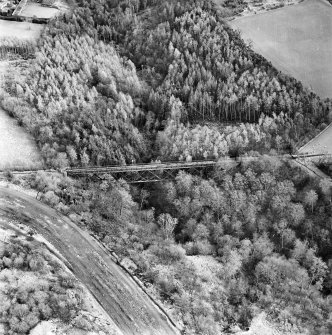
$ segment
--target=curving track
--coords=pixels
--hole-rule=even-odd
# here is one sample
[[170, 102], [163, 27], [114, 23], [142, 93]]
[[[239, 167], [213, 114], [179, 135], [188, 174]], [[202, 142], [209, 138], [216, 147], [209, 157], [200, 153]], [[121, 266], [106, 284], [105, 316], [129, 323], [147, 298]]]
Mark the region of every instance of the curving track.
[[11, 189], [0, 187], [0, 215], [6, 218], [24, 223], [42, 234], [60, 253], [66, 259], [74, 274], [89, 290], [122, 332], [122, 335], [167, 335], [180, 334], [171, 324], [166, 316], [139, 287], [132, 278], [117, 265], [107, 250], [96, 240], [76, 225], [68, 218], [29, 196]]

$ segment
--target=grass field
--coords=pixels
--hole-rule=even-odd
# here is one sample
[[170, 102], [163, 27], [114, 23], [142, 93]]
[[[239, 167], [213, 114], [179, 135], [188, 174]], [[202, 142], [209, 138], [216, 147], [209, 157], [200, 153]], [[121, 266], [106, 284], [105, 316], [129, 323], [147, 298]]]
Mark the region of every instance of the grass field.
[[[0, 169], [9, 168], [20, 168], [24, 167], [29, 168], [34, 168], [42, 166], [42, 161], [36, 145], [33, 139], [23, 128], [18, 125], [16, 120], [12, 118], [4, 111], [0, 107]], [[43, 25], [29, 23], [27, 22], [20, 22], [0, 20], [0, 44], [1, 42], [1, 38], [15, 37], [24, 40], [37, 40], [43, 28]], [[13, 72], [13, 68], [10, 68], [10, 62], [4, 60], [0, 60], [0, 91], [6, 73]]]
[[15, 37], [21, 39], [29, 39], [33, 40], [38, 38], [44, 26], [40, 24], [36, 24], [25, 22], [8, 21], [4, 20], [0, 20], [0, 38]]
[[332, 154], [332, 124], [330, 124], [326, 129], [315, 138], [313, 139], [304, 146], [301, 148], [300, 153], [313, 153], [317, 154], [321, 153], [326, 154]]
[[332, 68], [331, 64], [332, 56], [332, 7], [326, 0], [306, 0], [300, 4], [291, 6], [251, 16], [236, 19], [230, 22], [231, 27], [240, 29], [245, 40], [251, 40], [255, 51], [261, 54], [273, 63], [276, 68], [295, 77], [322, 97], [332, 97]]
[[[41, 167], [43, 163], [37, 147], [31, 135], [28, 134], [24, 128], [20, 127], [15, 119], [10, 117], [7, 113], [0, 108], [0, 169], [11, 168], [34, 168]], [[0, 91], [1, 89], [3, 75], [8, 71], [10, 71], [10, 62], [6, 61], [0, 61]]]
[[33, 168], [42, 167], [42, 162], [37, 147], [32, 137], [21, 127], [19, 127], [16, 120], [10, 117], [0, 108], [0, 169], [9, 168], [23, 168], [21, 167]]
[[57, 10], [59, 9], [41, 6], [39, 3], [36, 3], [28, 2], [28, 3], [24, 8], [20, 15], [27, 17], [31, 17], [35, 16], [39, 18], [50, 18], [56, 15], [61, 11]]
[[[265, 12], [272, 9], [278, 8], [281, 4], [285, 6], [296, 4], [302, 1], [303, 0], [259, 0], [261, 1], [253, 0], [244, 0], [243, 4], [240, 8], [240, 6], [236, 6], [238, 14], [235, 16], [249, 16], [254, 15], [261, 12]], [[213, 0], [216, 4], [222, 6], [225, 4], [226, 0]], [[229, 7], [229, 5], [225, 7]], [[233, 0], [234, 3], [235, 0]]]

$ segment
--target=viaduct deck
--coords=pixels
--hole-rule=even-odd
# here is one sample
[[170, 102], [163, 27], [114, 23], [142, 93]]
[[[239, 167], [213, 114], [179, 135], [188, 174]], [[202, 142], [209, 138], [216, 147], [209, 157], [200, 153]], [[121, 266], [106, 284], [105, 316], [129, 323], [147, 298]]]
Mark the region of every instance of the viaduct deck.
[[[171, 162], [156, 162], [144, 164], [123, 165], [111, 166], [97, 166], [70, 168], [66, 168], [61, 171], [71, 177], [77, 178], [87, 176], [103, 179], [105, 175], [110, 175], [116, 179], [123, 179], [129, 183], [137, 183], [156, 182], [175, 178], [179, 171], [185, 171], [194, 174], [203, 175], [217, 168], [223, 170], [227, 170], [245, 161], [260, 160], [263, 156], [241, 156], [236, 158], [226, 157], [215, 160], [206, 160], [186, 162], [173, 161]], [[269, 156], [272, 158], [285, 159], [304, 160], [309, 161], [326, 158], [332, 158], [332, 154], [318, 153], [319, 154], [305, 153], [297, 155], [284, 154], [275, 156]], [[11, 173], [17, 175], [26, 175], [34, 173], [42, 170], [12, 170]], [[45, 172], [57, 172], [56, 170], [44, 169]], [[0, 172], [0, 176], [5, 174], [5, 172]]]
[[[245, 156], [234, 158], [227, 157], [217, 160], [196, 161], [188, 162], [168, 162], [130, 165], [118, 166], [93, 167], [77, 168], [72, 168], [66, 169], [67, 175], [73, 177], [88, 176], [90, 175], [101, 176], [105, 174], [110, 174], [116, 179], [123, 179], [130, 183], [136, 183], [155, 182], [175, 178], [179, 171], [186, 171], [193, 174], [197, 174], [201, 175], [218, 167], [221, 169], [226, 170], [231, 168], [243, 161], [258, 160], [262, 158], [262, 156]], [[275, 156], [271, 156], [273, 157], [285, 159], [315, 159], [330, 156], [325, 154], [308, 154], [304, 153], [300, 155], [293, 155], [287, 154]]]
[[125, 180], [129, 183], [134, 183], [155, 182], [170, 179], [174, 179], [178, 172], [181, 170], [196, 174], [202, 174], [207, 171], [212, 170], [216, 165], [218, 161], [195, 161], [193, 162], [167, 162], [159, 163], [141, 164], [118, 166], [92, 167], [66, 169], [67, 175], [72, 177], [89, 176], [89, 175], [100, 176], [106, 174], [112, 175], [116, 180], [121, 178]]

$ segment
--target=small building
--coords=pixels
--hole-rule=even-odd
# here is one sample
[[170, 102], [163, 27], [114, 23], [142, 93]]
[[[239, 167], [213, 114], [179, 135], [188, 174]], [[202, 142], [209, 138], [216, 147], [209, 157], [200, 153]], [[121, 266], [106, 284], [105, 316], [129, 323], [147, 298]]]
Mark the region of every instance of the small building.
[[19, 1], [15, 0], [0, 0], [0, 15], [5, 16], [11, 16], [15, 10]]
[[1, 8], [0, 11], [0, 15], [5, 16], [11, 16], [13, 13], [15, 11], [10, 9], [12, 8], [5, 7], [3, 8]]

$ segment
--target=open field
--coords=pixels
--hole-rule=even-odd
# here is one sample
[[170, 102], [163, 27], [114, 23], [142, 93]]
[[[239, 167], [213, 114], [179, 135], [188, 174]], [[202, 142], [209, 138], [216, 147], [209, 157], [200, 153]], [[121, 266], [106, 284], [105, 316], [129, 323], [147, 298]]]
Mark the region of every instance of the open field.
[[258, 2], [251, 0], [246, 0], [246, 7], [242, 13], [240, 13], [240, 16], [248, 16], [255, 15], [259, 13], [266, 12], [270, 10], [274, 10], [278, 8], [282, 5], [287, 6], [297, 4], [301, 2], [303, 0], [262, 0]]
[[18, 125], [16, 120], [7, 115], [7, 113], [0, 108], [0, 169], [9, 168], [18, 168], [25, 167], [29, 168], [42, 166], [42, 161], [35, 143], [32, 138], [23, 128]]
[[245, 41], [252, 40], [254, 50], [270, 60], [275, 67], [284, 72], [302, 81], [304, 85], [310, 88], [322, 97], [332, 97], [332, 68], [331, 64], [332, 54], [332, 7], [326, 0], [306, 0], [300, 4], [279, 9], [251, 16], [236, 19], [230, 22], [231, 27], [240, 29], [243, 37]]
[[38, 3], [28, 2], [28, 3], [24, 8], [20, 15], [22, 16], [29, 17], [33, 17], [35, 16], [39, 18], [50, 18], [56, 15], [60, 12], [58, 9], [54, 8], [46, 7], [42, 6]]
[[317, 154], [321, 153], [332, 154], [332, 124], [330, 124], [326, 129], [300, 149], [300, 153], [317, 153]]
[[[263, 0], [259, 1], [251, 0], [244, 0], [242, 6], [234, 6], [238, 9], [237, 12], [238, 14], [235, 16], [248, 16], [255, 15], [259, 13], [264, 12], [271, 10], [273, 10], [280, 7], [281, 5], [286, 6], [297, 4], [303, 0]], [[224, 6], [226, 2], [226, 0], [212, 0], [218, 5]], [[228, 3], [228, 7], [226, 3], [226, 7], [230, 8], [230, 3]], [[235, 4], [235, 0], [233, 0], [234, 5]]]
[[21, 39], [29, 39], [33, 40], [38, 38], [44, 26], [40, 24], [35, 24], [27, 22], [20, 22], [12, 21], [0, 20], [0, 38], [15, 37]]
[[[0, 108], [0, 169], [25, 167], [29, 168], [42, 166], [42, 160], [36, 145], [31, 135], [28, 134], [23, 128], [18, 125], [17, 121]], [[0, 88], [1, 90], [2, 79], [6, 71], [8, 71], [10, 62], [8, 61], [0, 61]]]

